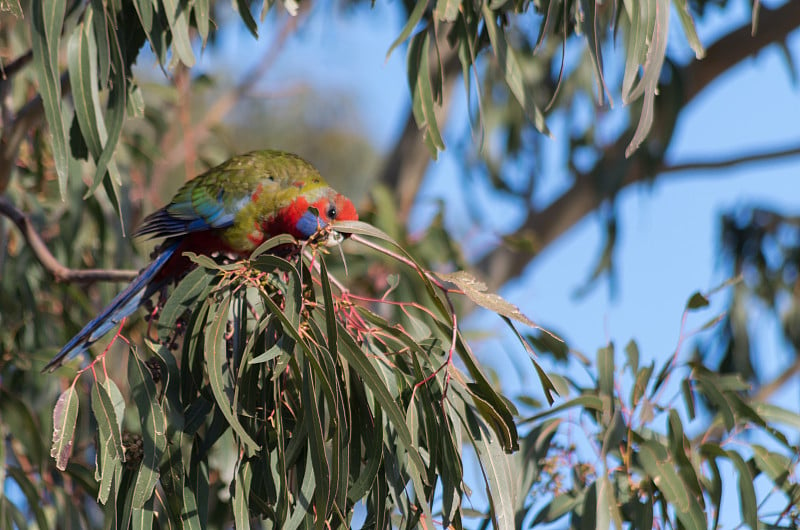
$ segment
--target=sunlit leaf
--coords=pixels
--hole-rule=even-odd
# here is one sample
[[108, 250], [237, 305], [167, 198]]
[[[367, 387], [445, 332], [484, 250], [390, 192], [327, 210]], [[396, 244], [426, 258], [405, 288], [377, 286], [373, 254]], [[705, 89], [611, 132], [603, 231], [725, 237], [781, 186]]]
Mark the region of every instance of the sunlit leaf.
[[178, 0], [162, 0], [164, 10], [170, 28], [173, 41], [173, 48], [178, 58], [188, 67], [194, 66], [195, 59], [191, 44], [188, 24], [190, 12], [183, 3]]
[[[673, 0], [673, 3], [679, 16], [684, 33], [690, 46], [695, 53], [695, 57], [699, 60], [705, 58], [705, 51], [698, 37], [695, 22], [691, 14], [689, 0]], [[753, 9], [754, 13], [758, 10]]]
[[59, 396], [53, 411], [53, 433], [51, 450], [50, 454], [56, 461], [56, 467], [62, 471], [66, 469], [67, 464], [72, 452], [75, 428], [78, 414], [78, 394], [74, 386], [71, 386]]
[[490, 502], [492, 503], [492, 514], [497, 529], [515, 529], [515, 512], [517, 504], [517, 482], [516, 471], [513, 458], [508, 454], [498, 440], [490, 436], [486, 433], [475, 441], [476, 450], [480, 450], [479, 459], [489, 481]]

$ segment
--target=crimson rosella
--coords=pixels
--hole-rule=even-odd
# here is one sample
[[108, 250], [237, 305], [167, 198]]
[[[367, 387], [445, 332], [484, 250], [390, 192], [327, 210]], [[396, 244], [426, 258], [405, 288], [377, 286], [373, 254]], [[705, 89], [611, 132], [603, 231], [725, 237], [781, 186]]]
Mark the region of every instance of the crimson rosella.
[[[297, 156], [280, 151], [262, 150], [234, 157], [200, 175], [183, 186], [169, 204], [146, 217], [135, 235], [167, 238], [155, 252], [153, 261], [91, 321], [60, 350], [44, 369], [53, 371], [67, 359], [82, 353], [169, 282], [186, 273], [193, 263], [182, 254], [187, 251], [206, 255], [221, 253], [245, 257], [267, 239], [280, 234], [289, 234], [300, 240], [308, 239], [334, 220], [358, 220], [358, 215], [351, 201], [331, 188], [312, 165]], [[327, 245], [340, 243], [342, 236], [334, 231], [328, 231]]]

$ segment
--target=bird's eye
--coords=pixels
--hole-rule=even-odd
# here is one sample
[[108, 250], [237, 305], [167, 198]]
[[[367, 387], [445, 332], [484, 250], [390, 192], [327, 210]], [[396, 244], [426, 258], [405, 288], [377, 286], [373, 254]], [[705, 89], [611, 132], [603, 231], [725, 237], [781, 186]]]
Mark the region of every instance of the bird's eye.
[[328, 209], [326, 213], [328, 219], [333, 220], [335, 219], [338, 212], [337, 211], [336, 207], [332, 204]]

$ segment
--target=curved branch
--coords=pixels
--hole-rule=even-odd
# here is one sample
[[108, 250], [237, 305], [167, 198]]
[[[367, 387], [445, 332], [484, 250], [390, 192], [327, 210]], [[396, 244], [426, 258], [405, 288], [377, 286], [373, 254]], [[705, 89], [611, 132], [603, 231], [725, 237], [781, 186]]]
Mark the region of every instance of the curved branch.
[[[624, 156], [628, 140], [625, 134], [603, 151], [596, 166], [588, 173], [578, 176], [568, 190], [544, 209], [531, 211], [516, 232], [532, 239], [537, 251], [543, 250], [598, 207], [613, 194], [632, 184], [649, 180], [668, 168], [652, 159], [640, 148], [629, 160]], [[678, 71], [684, 85], [682, 105], [688, 104], [705, 88], [722, 74], [772, 43], [785, 41], [788, 35], [800, 25], [800, 2], [788, 2], [776, 10], [761, 7], [758, 34], [753, 38], [749, 21], [720, 39], [708, 48], [706, 56], [703, 60], [692, 62]], [[501, 245], [477, 264], [495, 289], [509, 280], [518, 277], [532, 260], [532, 256]], [[654, 120], [653, 130], [658, 130], [659, 115]], [[759, 159], [750, 157], [741, 163]], [[673, 168], [671, 172], [690, 168]], [[602, 184], [607, 183], [608, 191]]]
[[0, 196], [0, 213], [13, 221], [20, 231], [36, 257], [43, 267], [54, 276], [57, 281], [66, 282], [124, 281], [129, 281], [136, 277], [139, 272], [132, 270], [102, 269], [89, 269], [81, 270], [71, 269], [61, 264], [49, 250], [39, 234], [33, 226], [28, 216], [4, 197]]

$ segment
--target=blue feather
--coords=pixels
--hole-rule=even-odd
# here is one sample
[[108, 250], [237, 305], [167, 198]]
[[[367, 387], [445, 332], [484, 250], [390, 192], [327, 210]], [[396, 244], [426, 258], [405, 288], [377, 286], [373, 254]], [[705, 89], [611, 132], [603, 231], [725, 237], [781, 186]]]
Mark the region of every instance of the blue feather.
[[62, 348], [58, 354], [46, 365], [43, 371], [53, 371], [67, 360], [87, 351], [90, 346], [117, 325], [125, 318], [137, 310], [142, 301], [154, 293], [158, 286], [151, 284], [151, 281], [173, 255], [180, 244], [180, 240], [172, 240], [162, 246], [157, 257], [149, 265], [92, 320]]
[[327, 224], [316, 215], [310, 211], [306, 211], [298, 220], [295, 227], [305, 238], [311, 237], [318, 229], [323, 227]]

